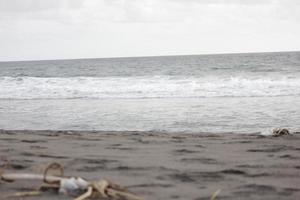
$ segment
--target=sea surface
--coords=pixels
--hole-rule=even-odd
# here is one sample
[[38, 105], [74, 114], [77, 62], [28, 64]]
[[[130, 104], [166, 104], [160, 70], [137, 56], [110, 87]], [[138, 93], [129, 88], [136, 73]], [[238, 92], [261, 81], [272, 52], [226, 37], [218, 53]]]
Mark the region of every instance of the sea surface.
[[267, 132], [275, 127], [285, 127], [293, 131], [300, 131], [300, 52], [286, 52], [282, 53], [266, 53], [207, 55], [177, 56], [90, 59], [60, 60], [9, 62], [0, 62], [0, 129], [67, 130], [133, 131], [192, 132], [198, 133], [205, 132], [229, 132], [240, 133]]

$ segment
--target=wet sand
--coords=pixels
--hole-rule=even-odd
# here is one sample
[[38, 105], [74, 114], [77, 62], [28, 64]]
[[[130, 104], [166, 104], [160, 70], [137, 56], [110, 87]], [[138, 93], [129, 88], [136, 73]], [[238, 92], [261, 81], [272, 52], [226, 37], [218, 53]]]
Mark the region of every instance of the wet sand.
[[[143, 132], [105, 132], [63, 131], [0, 131], [0, 165], [4, 165], [4, 160], [10, 160], [10, 172], [39, 172], [48, 163], [55, 161], [64, 165], [66, 175], [83, 177], [96, 180], [103, 178], [108, 178], [127, 187], [132, 191], [149, 200], [165, 200], [169, 199], [192, 200], [202, 200], [209, 199], [216, 190], [222, 189], [217, 199], [262, 199], [266, 200], [283, 199], [293, 200], [300, 199], [300, 133], [282, 137], [263, 136], [256, 134], [247, 135], [229, 134], [190, 134]], [[37, 187], [40, 183], [30, 183], [26, 182], [8, 183], [0, 182], [0, 196], [14, 192]], [[42, 196], [26, 198], [27, 199], [71, 199], [64, 196], [46, 193]]]

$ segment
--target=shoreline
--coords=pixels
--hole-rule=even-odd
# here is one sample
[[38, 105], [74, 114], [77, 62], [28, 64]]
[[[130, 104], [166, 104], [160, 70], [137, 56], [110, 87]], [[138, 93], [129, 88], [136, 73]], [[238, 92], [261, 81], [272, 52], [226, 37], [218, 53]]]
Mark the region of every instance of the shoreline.
[[[153, 135], [157, 136], [161, 135], [178, 136], [201, 137], [220, 136], [228, 135], [253, 136], [266, 136], [264, 137], [272, 136], [272, 130], [270, 129], [268, 134], [266, 134], [266, 131], [226, 131], [222, 132], [214, 131], [210, 132], [206, 131], [173, 131], [147, 130], [143, 131], [135, 130], [123, 130], [125, 131], [117, 130], [110, 130], [112, 131], [104, 130], [87, 130], [65, 129], [0, 129], [0, 134], [8, 134], [6, 135], [15, 134], [31, 134], [44, 135], [42, 134], [49, 135], [53, 134], [56, 135], [58, 134], [63, 135], [101, 135], [122, 135], [120, 136], [132, 135], [153, 136]], [[300, 131], [291, 131], [290, 134], [293, 135], [300, 135]]]
[[[145, 132], [133, 131], [72, 131], [30, 130], [0, 130], [0, 167], [4, 165], [5, 159], [10, 161], [10, 172], [39, 172], [48, 162], [59, 162], [64, 166], [66, 175], [83, 177], [92, 180], [107, 178], [127, 187], [132, 191], [146, 199], [183, 199], [202, 200], [209, 199], [214, 192], [220, 189], [220, 193], [216, 199], [286, 199], [291, 200], [300, 198], [300, 134], [296, 132], [292, 135], [280, 137], [265, 136], [257, 133], [250, 134], [192, 133], [176, 133], [149, 131]], [[10, 183], [0, 183], [0, 195], [20, 191], [25, 188], [29, 189], [40, 184], [34, 183], [30, 184], [22, 182]], [[27, 199], [71, 199], [61, 195], [54, 195], [45, 193], [41, 196]]]
[[[69, 129], [71, 130], [65, 129], [57, 129], [59, 130], [53, 129], [0, 129], [0, 134], [35, 134], [39, 135], [48, 134], [74, 135], [81, 135], [86, 134], [91, 135], [95, 134], [104, 135], [132, 135], [136, 134], [141, 135], [150, 135], [148, 136], [155, 135], [168, 135], [172, 136], [177, 135], [201, 137], [210, 136], [221, 136], [225, 134], [242, 135], [254, 136], [263, 135], [258, 131], [254, 132], [234, 131], [215, 132], [195, 131], [170, 131], [148, 130], [144, 131], [134, 130], [127, 130], [123, 131], [117, 130], [108, 131], [104, 130], [83, 130]], [[295, 131], [297, 132], [292, 132], [292, 134], [300, 134], [300, 132]]]

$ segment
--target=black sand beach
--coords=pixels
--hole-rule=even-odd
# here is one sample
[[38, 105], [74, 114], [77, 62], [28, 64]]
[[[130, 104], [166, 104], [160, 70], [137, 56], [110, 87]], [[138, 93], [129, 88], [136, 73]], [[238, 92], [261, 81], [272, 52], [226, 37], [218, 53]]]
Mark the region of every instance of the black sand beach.
[[[263, 136], [256, 134], [249, 135], [235, 134], [190, 134], [143, 132], [100, 132], [70, 131], [6, 131], [2, 130], [0, 136], [0, 165], [4, 165], [6, 160], [10, 160], [10, 169], [5, 170], [11, 172], [40, 172], [45, 165], [54, 161], [63, 164], [65, 168], [65, 174], [71, 176], [79, 176], [93, 180], [107, 178], [119, 183], [146, 199], [161, 199], [202, 200], [209, 199], [214, 192], [220, 189], [221, 191], [216, 199], [258, 199], [271, 200], [278, 199], [295, 200], [300, 198], [300, 134], [295, 134], [282, 137]], [[39, 183], [18, 182], [12, 183], [0, 182], [0, 190], [1, 196], [15, 192], [30, 189], [37, 188]], [[69, 199], [65, 196], [46, 193], [38, 197], [31, 197], [25, 199]]]

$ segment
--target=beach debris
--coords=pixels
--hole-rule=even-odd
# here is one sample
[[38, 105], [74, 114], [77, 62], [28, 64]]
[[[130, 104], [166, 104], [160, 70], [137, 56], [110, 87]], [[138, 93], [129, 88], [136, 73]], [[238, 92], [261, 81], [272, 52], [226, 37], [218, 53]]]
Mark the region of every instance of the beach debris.
[[215, 200], [217, 196], [218, 196], [221, 191], [221, 189], [219, 189], [213, 193], [210, 200]]
[[284, 128], [275, 128], [274, 130], [273, 128], [272, 135], [272, 136], [277, 137], [286, 135], [290, 135], [290, 133], [288, 129]]
[[4, 199], [15, 197], [26, 197], [33, 196], [37, 196], [41, 195], [41, 192], [39, 191], [29, 191], [25, 192], [17, 192], [13, 194], [4, 196]]
[[89, 181], [83, 178], [79, 177], [68, 177], [63, 175], [63, 167], [58, 163], [52, 163], [48, 165], [43, 174], [17, 173], [6, 173], [3, 171], [1, 171], [0, 176], [0, 181], [11, 182], [22, 180], [28, 181], [33, 180], [38, 181], [42, 181], [43, 183], [39, 189], [35, 191], [21, 192], [6, 196], [9, 197], [19, 197], [34, 196], [42, 194], [42, 192], [50, 190], [54, 190], [55, 192], [63, 194], [71, 197], [75, 197], [75, 200], [95, 199], [108, 200], [142, 200], [142, 198], [133, 193], [129, 191], [124, 187], [105, 179], [102, 179], [98, 181]]

